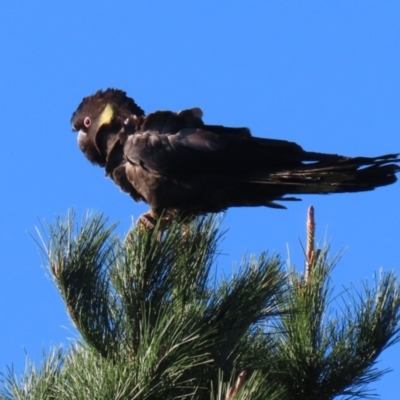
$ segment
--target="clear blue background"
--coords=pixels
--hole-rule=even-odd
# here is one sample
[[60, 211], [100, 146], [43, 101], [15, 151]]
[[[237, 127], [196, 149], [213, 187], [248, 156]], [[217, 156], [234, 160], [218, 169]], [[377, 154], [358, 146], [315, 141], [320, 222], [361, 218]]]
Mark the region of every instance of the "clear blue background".
[[[3, 1], [0, 6], [0, 182], [1, 186], [0, 229], [0, 370], [13, 363], [18, 372], [22, 370], [26, 351], [32, 359], [42, 360], [42, 350], [76, 337], [61, 300], [45, 271], [37, 246], [29, 235], [43, 219], [51, 220], [75, 206], [80, 215], [91, 209], [102, 211], [113, 221], [120, 221], [119, 232], [125, 233], [130, 225], [148, 207], [135, 204], [106, 179], [101, 169], [90, 165], [80, 152], [69, 124], [70, 117], [82, 98], [101, 88], [114, 87], [125, 89], [147, 113], [157, 109], [178, 110], [199, 105], [204, 111], [204, 119], [207, 123], [250, 127], [254, 135], [297, 141], [307, 150], [369, 156], [400, 151], [400, 2], [396, 1], [187, 1], [49, 1]], [[237, 209], [227, 212], [223, 226], [229, 229], [222, 246], [224, 254], [218, 261], [219, 268], [229, 272], [245, 251], [258, 254], [264, 249], [281, 254], [285, 261], [289, 255], [299, 268], [304, 267], [300, 240], [304, 242], [306, 209], [312, 203], [316, 208], [317, 238], [331, 242], [333, 254], [343, 248], [348, 248], [332, 277], [339, 287], [352, 282], [359, 288], [361, 278], [371, 282], [373, 273], [381, 267], [400, 270], [399, 213], [400, 183], [370, 193], [305, 197], [303, 202], [289, 204], [289, 210]], [[383, 353], [379, 367], [394, 369], [373, 387], [387, 400], [399, 398], [400, 348], [399, 344]]]

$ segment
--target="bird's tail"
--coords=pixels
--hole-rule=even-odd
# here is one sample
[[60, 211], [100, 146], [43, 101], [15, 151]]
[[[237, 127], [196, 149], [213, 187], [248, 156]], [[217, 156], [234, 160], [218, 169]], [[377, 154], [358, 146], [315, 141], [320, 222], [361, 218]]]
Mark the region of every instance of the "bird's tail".
[[[278, 183], [285, 186], [292, 193], [331, 193], [352, 192], [373, 190], [377, 187], [392, 184], [397, 180], [395, 173], [400, 171], [400, 167], [394, 162], [399, 161], [397, 153], [373, 158], [364, 157], [346, 158], [342, 157], [335, 161], [327, 162], [321, 162], [306, 164], [302, 167], [287, 171], [283, 171], [272, 174], [269, 178], [272, 183]], [[293, 185], [293, 191], [289, 189]]]
[[265, 199], [284, 200], [300, 200], [294, 197], [284, 197], [288, 195], [315, 194], [323, 194], [353, 192], [369, 191], [381, 186], [392, 184], [397, 180], [396, 173], [400, 171], [398, 154], [391, 154], [378, 157], [356, 157], [352, 158], [314, 153], [305, 153], [304, 160], [320, 160], [306, 163], [299, 167], [272, 173], [262, 177], [254, 177], [246, 181], [254, 186], [246, 188], [254, 193], [253, 200], [258, 196], [259, 201], [264, 196], [264, 205], [279, 208], [286, 208], [273, 202], [266, 204]]

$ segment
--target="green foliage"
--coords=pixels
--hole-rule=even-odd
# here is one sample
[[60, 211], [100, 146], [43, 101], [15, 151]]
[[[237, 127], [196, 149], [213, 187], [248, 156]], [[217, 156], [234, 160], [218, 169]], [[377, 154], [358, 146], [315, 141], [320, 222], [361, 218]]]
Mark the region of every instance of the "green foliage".
[[323, 249], [310, 266], [306, 277], [292, 269], [286, 274], [278, 257], [263, 255], [244, 260], [238, 272], [229, 279], [212, 276], [211, 272], [217, 255], [220, 236], [217, 217], [206, 217], [185, 223], [173, 222], [163, 231], [159, 225], [153, 231], [135, 226], [123, 240], [113, 233], [115, 226], [108, 227], [102, 215], [88, 216], [79, 228], [71, 213], [66, 219], [59, 218], [49, 229], [47, 244], [43, 247], [51, 273], [73, 322], [83, 338], [67, 350], [55, 349], [45, 358], [40, 369], [29, 363], [21, 380], [10, 369], [3, 377], [3, 383], [0, 387], [0, 399], [91, 399], [209, 399], [214, 400], [281, 399], [332, 399], [338, 396], [365, 397], [368, 393], [366, 385], [379, 378], [384, 371], [377, 370], [375, 363], [381, 351], [399, 340], [400, 304], [399, 285], [392, 273], [380, 276], [372, 289], [365, 286], [362, 295], [350, 290], [343, 292], [344, 299], [340, 313], [333, 312], [329, 275], [337, 259], [329, 262], [327, 249]]
[[290, 312], [283, 314], [274, 331], [275, 347], [277, 362], [271, 364], [276, 379], [274, 383], [279, 387], [284, 387], [288, 399], [329, 400], [341, 395], [345, 399], [370, 397], [367, 384], [377, 380], [385, 371], [376, 370], [376, 359], [384, 349], [400, 340], [400, 304], [399, 285], [393, 273], [383, 274], [379, 279], [375, 279], [375, 287], [371, 289], [364, 285], [364, 293], [360, 294], [353, 290], [345, 290], [342, 295], [342, 308], [340, 313], [335, 313], [330, 307], [332, 303], [329, 275], [337, 260], [328, 261], [328, 249], [324, 249], [310, 267], [309, 281], [305, 282], [304, 277], [292, 269], [287, 280], [288, 301], [282, 301], [283, 307], [289, 307]]
[[3, 380], [3, 384], [0, 391], [0, 399], [5, 400], [36, 400], [40, 399], [47, 400], [57, 399], [53, 388], [60, 376], [64, 357], [61, 348], [54, 348], [49, 355], [43, 354], [44, 358], [39, 371], [33, 363], [27, 360], [24, 373], [22, 379], [19, 381], [15, 373], [12, 369], [8, 369], [8, 373]]

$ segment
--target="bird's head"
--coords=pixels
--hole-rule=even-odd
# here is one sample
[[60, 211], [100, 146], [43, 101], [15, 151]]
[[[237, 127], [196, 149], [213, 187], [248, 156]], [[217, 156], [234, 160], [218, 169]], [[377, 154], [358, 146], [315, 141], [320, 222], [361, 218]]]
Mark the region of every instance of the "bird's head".
[[109, 140], [116, 136], [122, 127], [125, 120], [133, 115], [140, 116], [144, 116], [144, 111], [135, 103], [133, 99], [128, 97], [125, 92], [117, 89], [108, 89], [104, 91], [100, 90], [93, 95], [84, 98], [72, 116], [71, 120], [71, 124], [74, 131], [78, 131], [78, 145], [90, 161], [101, 166], [105, 166]]

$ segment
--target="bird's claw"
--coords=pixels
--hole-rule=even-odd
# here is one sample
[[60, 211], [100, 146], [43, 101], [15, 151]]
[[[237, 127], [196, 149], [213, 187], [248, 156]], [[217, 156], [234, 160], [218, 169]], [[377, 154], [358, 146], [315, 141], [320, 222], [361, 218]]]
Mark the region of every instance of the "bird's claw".
[[[157, 223], [157, 219], [152, 215], [151, 211], [148, 212], [143, 214], [138, 218], [137, 223], [140, 226], [144, 228], [152, 230], [156, 227]], [[171, 221], [171, 217], [169, 216], [165, 216], [160, 219], [158, 229], [162, 231]]]
[[137, 223], [138, 226], [151, 230], [153, 230], [155, 227], [156, 222], [154, 218], [152, 216], [150, 212], [148, 212], [143, 214], [138, 218]]

